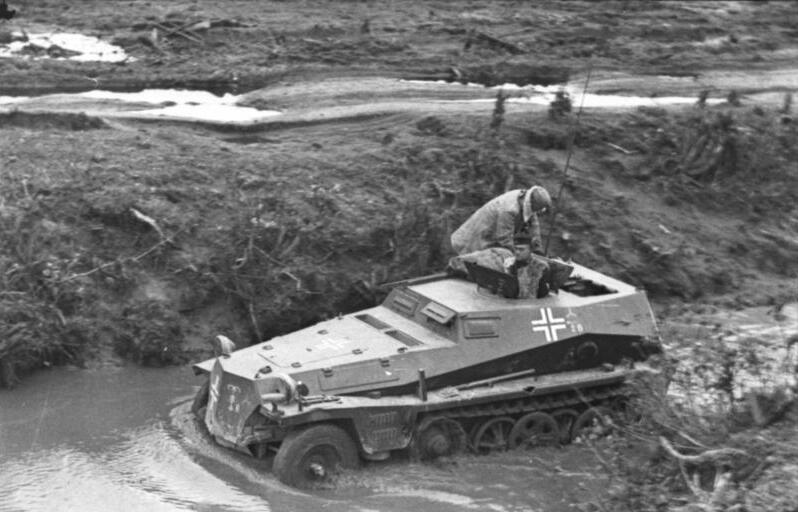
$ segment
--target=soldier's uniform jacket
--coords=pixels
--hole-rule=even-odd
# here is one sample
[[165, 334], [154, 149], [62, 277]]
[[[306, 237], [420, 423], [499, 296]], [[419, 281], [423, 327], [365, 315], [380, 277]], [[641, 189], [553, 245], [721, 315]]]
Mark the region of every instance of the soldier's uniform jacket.
[[514, 246], [513, 239], [515, 234], [525, 231], [531, 238], [531, 247], [534, 252], [541, 252], [542, 246], [539, 221], [536, 214], [522, 207], [522, 202], [526, 189], [517, 189], [505, 193], [493, 199], [484, 205], [473, 214], [451, 235], [451, 243], [454, 250], [460, 255], [493, 247], [503, 247], [513, 250]]

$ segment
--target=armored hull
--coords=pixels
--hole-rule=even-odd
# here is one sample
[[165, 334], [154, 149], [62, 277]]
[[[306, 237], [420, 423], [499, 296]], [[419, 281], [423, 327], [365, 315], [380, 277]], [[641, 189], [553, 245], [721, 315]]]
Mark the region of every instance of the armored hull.
[[[659, 350], [655, 321], [644, 291], [576, 264], [572, 276], [559, 292], [543, 298], [509, 299], [496, 295], [464, 279], [439, 275], [398, 283], [380, 306], [317, 323], [310, 327], [195, 365], [196, 372], [210, 375], [209, 386], [200, 392], [196, 406], [211, 434], [221, 443], [256, 455], [279, 446], [275, 469], [282, 480], [296, 484], [311, 470], [294, 468], [296, 436], [310, 427], [322, 427], [330, 445], [341, 445], [345, 434], [360, 455], [371, 459], [411, 445], [428, 444], [431, 420], [436, 426], [432, 430], [445, 441], [432, 445], [454, 447], [463, 432], [496, 417], [479, 409], [468, 413], [465, 422], [449, 413], [431, 415], [430, 395], [441, 401], [440, 411], [473, 406], [462, 401], [464, 389], [493, 388], [499, 381], [532, 399], [504, 420], [505, 427], [529, 414], [543, 414], [546, 426], [555, 410], [537, 399], [542, 394], [560, 394], [560, 410], [567, 406], [572, 424], [587, 407], [622, 395], [620, 389], [627, 375], [615, 367], [629, 368]], [[608, 384], [613, 389], [586, 405], [584, 397]], [[482, 400], [501, 402], [510, 399], [506, 392]], [[362, 419], [365, 410], [381, 409], [369, 420]], [[338, 456], [340, 464], [352, 457]]]

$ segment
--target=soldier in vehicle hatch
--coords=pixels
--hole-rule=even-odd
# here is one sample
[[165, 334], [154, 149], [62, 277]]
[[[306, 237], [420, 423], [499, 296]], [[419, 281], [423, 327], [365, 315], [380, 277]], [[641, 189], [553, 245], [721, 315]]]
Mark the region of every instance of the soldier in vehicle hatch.
[[[464, 277], [468, 275], [467, 262], [512, 276], [517, 280], [518, 286], [513, 286], [512, 298], [542, 297], [547, 293], [548, 288], [540, 289], [541, 280], [548, 268], [548, 259], [532, 255], [542, 253], [542, 244], [537, 214], [551, 207], [551, 198], [543, 187], [535, 186], [528, 189], [510, 191], [490, 201], [471, 216], [451, 237], [452, 246], [458, 255], [450, 259], [446, 272]], [[487, 284], [491, 277], [485, 277], [487, 283], [480, 283], [480, 277], [472, 276], [480, 284]]]
[[493, 199], [484, 205], [473, 214], [451, 235], [451, 243], [455, 252], [459, 255], [496, 247], [501, 247], [514, 251], [514, 236], [526, 233], [531, 239], [531, 251], [537, 254], [542, 254], [542, 243], [539, 221], [537, 215], [551, 208], [552, 203], [549, 193], [542, 186], [534, 186], [526, 190], [520, 189], [507, 192]]
[[[529, 237], [525, 234], [520, 234], [515, 237], [513, 250], [502, 247], [492, 247], [453, 257], [449, 260], [446, 270], [450, 275], [458, 276], [473, 280], [489, 289], [498, 287], [503, 289], [499, 294], [509, 298], [522, 298], [536, 297], [541, 298], [549, 292], [548, 282], [541, 281], [548, 269], [550, 260], [532, 254]], [[480, 273], [471, 276], [467, 264], [474, 264], [483, 269]], [[516, 284], [511, 286], [506, 282], [507, 278], [497, 277], [497, 272], [512, 277]], [[485, 274], [486, 269], [495, 272], [494, 274]], [[499, 284], [504, 281], [504, 285]]]

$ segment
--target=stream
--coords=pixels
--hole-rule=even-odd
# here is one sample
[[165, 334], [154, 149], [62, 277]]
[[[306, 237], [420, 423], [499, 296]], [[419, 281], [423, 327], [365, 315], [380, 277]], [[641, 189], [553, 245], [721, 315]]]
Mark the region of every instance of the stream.
[[525, 510], [568, 511], [574, 501], [587, 501], [598, 495], [606, 480], [599, 465], [586, 447], [576, 446], [481, 456], [464, 455], [430, 465], [398, 459], [373, 464], [343, 477], [334, 491], [300, 492], [280, 484], [269, 472], [270, 460], [259, 461], [213, 444], [189, 411], [191, 399], [200, 384], [188, 367], [152, 369], [125, 366], [90, 370], [58, 368], [37, 372], [14, 391], [0, 390], [0, 511], [168, 511], [191, 510], [216, 511], [400, 511]]
[[[257, 460], [214, 444], [190, 412], [190, 401], [201, 383], [188, 366], [158, 369], [106, 365], [96, 369], [52, 368], [35, 373], [16, 390], [0, 390], [0, 511], [172, 511], [187, 510], [224, 511], [418, 511], [490, 510], [500, 512], [542, 510], [555, 512], [576, 510], [575, 503], [592, 501], [606, 492], [608, 478], [594, 451], [578, 443], [559, 448], [540, 448], [477, 456], [466, 454], [433, 463], [412, 462], [400, 455], [384, 462], [370, 462], [363, 469], [344, 475], [334, 490], [306, 493], [284, 486], [270, 474], [271, 460]], [[717, 342], [740, 353], [739, 392], [772, 384], [796, 386], [794, 369], [798, 363], [798, 348], [789, 341], [798, 335], [798, 304], [792, 302], [777, 310], [764, 307], [699, 315], [684, 323], [666, 322], [670, 334], [694, 340], [685, 345], [670, 347], [669, 352], [686, 363], [682, 369], [690, 374], [698, 351], [717, 350]], [[712, 398], [713, 392], [693, 378], [693, 389], [672, 385], [671, 394], [676, 400], [685, 396]], [[744, 346], [760, 354], [760, 372], [754, 375], [742, 361], [750, 359], [750, 353], [738, 349]]]

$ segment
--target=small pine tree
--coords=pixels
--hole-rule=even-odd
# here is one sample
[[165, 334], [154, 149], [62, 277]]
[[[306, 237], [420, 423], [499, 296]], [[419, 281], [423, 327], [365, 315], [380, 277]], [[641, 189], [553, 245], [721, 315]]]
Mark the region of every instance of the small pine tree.
[[504, 120], [505, 108], [505, 102], [508, 97], [501, 88], [497, 94], [494, 105], [490, 127], [494, 133], [498, 133]]

